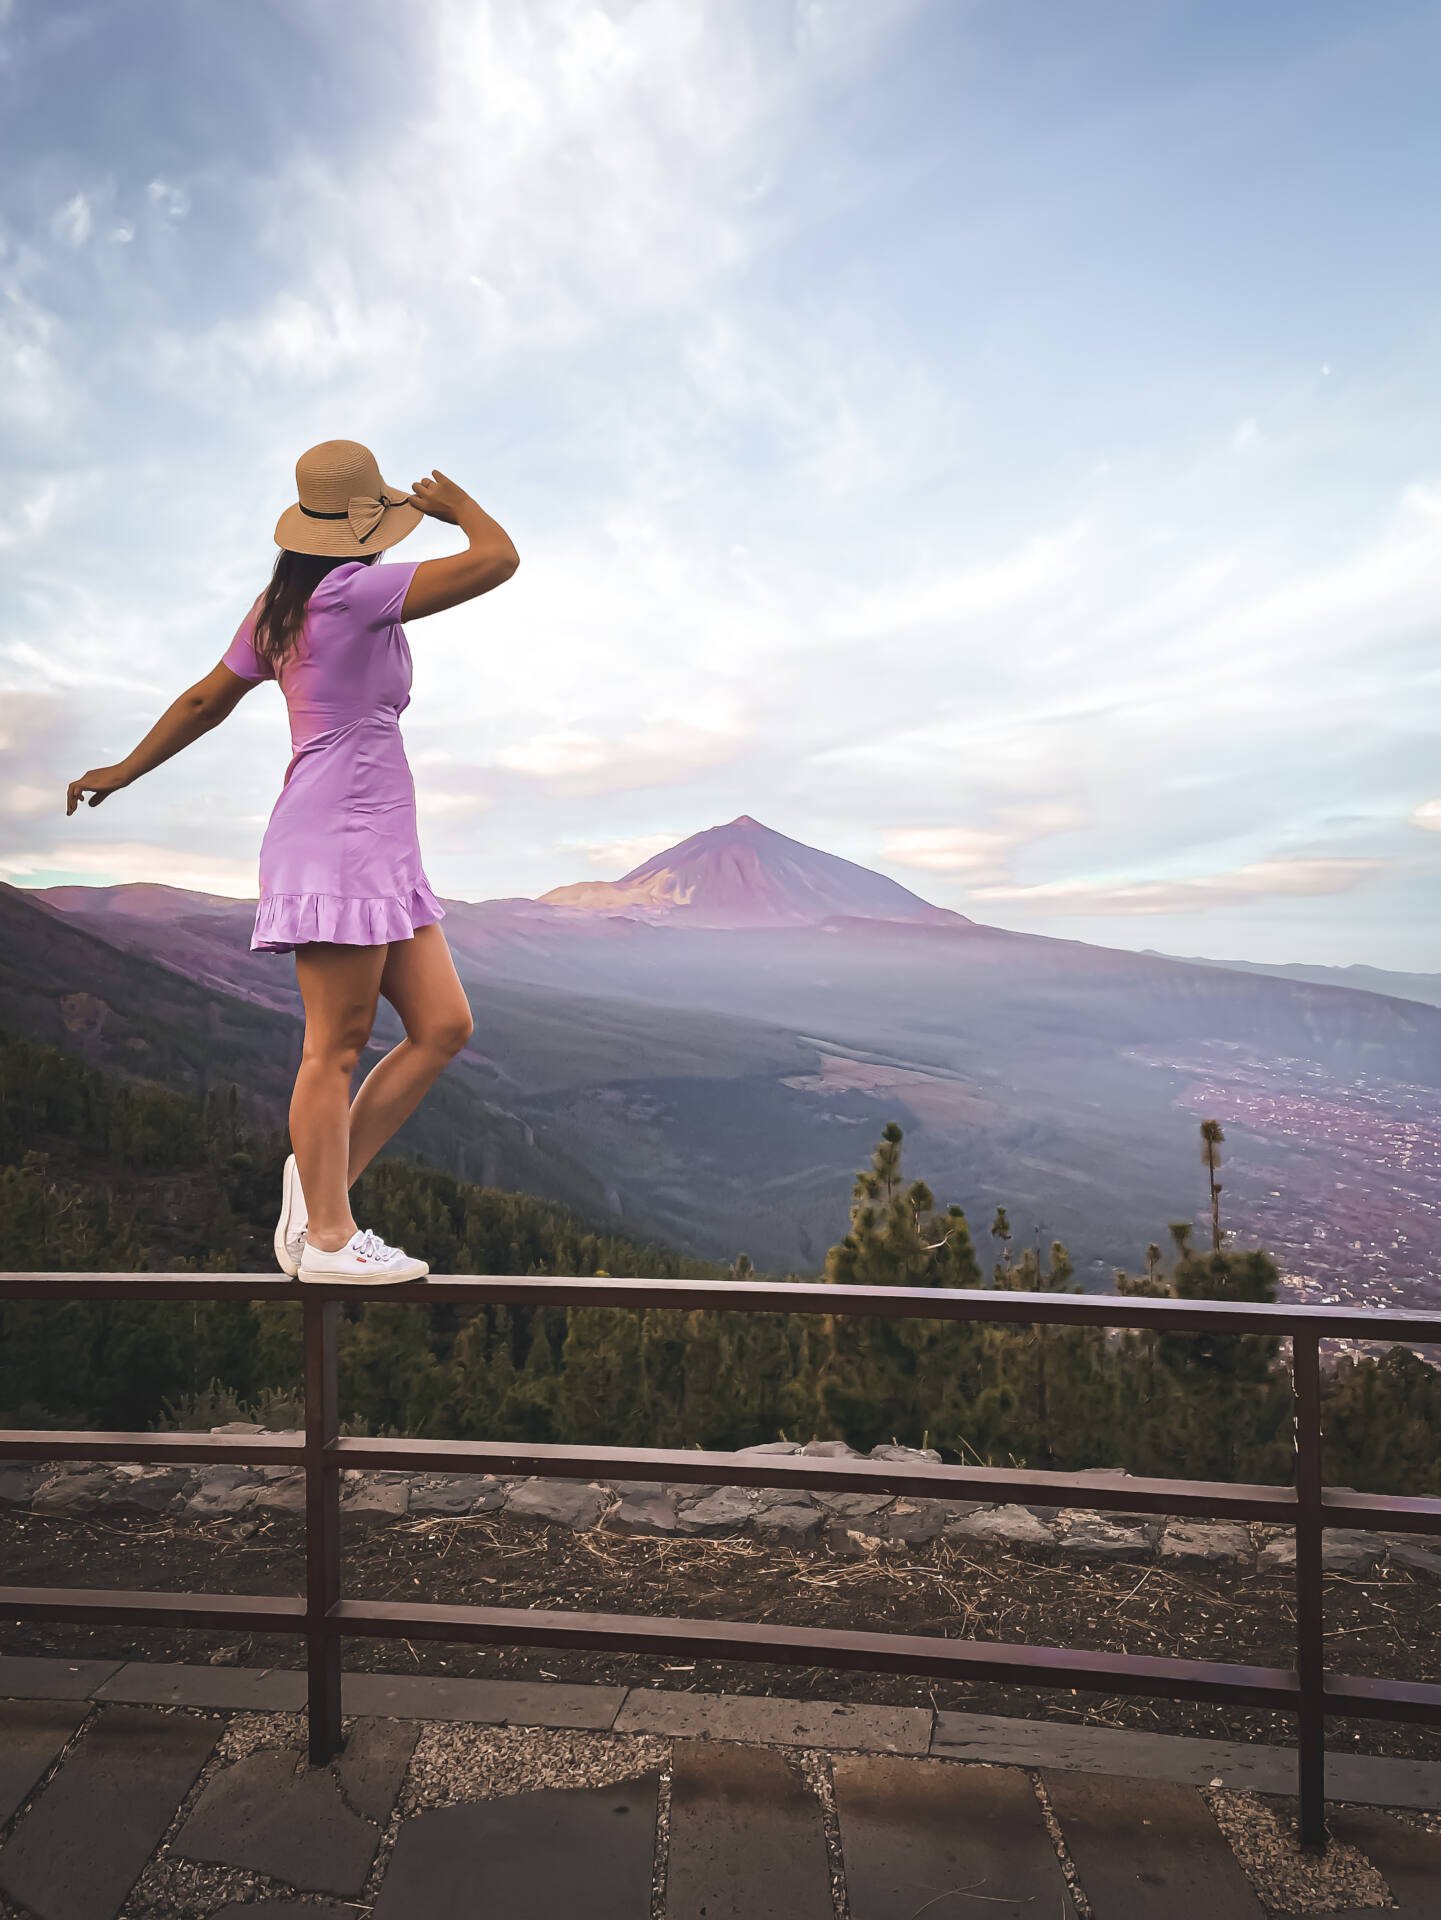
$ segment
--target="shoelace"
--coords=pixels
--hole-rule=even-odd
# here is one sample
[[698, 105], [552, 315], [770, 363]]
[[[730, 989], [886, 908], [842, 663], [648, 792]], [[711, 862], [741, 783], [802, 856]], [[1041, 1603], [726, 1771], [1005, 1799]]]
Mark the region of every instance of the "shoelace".
[[391, 1248], [370, 1229], [363, 1232], [359, 1246], [355, 1250], [366, 1258], [380, 1262], [388, 1260], [393, 1254], [395, 1250]]

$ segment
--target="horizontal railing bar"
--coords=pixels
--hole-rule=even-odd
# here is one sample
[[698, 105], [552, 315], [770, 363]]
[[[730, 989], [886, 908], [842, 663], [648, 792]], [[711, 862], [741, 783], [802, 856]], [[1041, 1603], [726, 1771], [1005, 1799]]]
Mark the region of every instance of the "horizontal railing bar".
[[1432, 1683], [1349, 1676], [1328, 1676], [1324, 1689], [1324, 1709], [1332, 1715], [1398, 1720], [1429, 1724], [1441, 1723], [1441, 1685]]
[[1441, 1499], [1433, 1497], [1414, 1497], [1360, 1493], [1352, 1489], [1325, 1489], [1322, 1505], [1323, 1524], [1332, 1527], [1395, 1531], [1428, 1535], [1441, 1533]]
[[[844, 1286], [830, 1283], [531, 1276], [434, 1276], [384, 1290], [387, 1302], [650, 1308], [699, 1309], [979, 1321], [997, 1323], [1285, 1335], [1297, 1324], [1312, 1326], [1322, 1337], [1441, 1345], [1441, 1315], [1288, 1303], [1226, 1302], [1149, 1297], [973, 1289]], [[0, 1299], [260, 1300], [297, 1301], [314, 1292], [330, 1298], [374, 1298], [373, 1291], [345, 1284], [305, 1285], [279, 1274], [138, 1274], [0, 1273]]]
[[33, 1430], [0, 1430], [0, 1459], [117, 1461], [141, 1465], [203, 1463], [254, 1465], [301, 1464], [305, 1454], [300, 1434], [217, 1435], [182, 1432], [57, 1431]]
[[1169, 1697], [1283, 1708], [1296, 1702], [1296, 1681], [1290, 1670], [1219, 1665], [1178, 1659], [850, 1630], [835, 1631], [783, 1625], [495, 1607], [344, 1600], [328, 1616], [348, 1636], [426, 1638], [453, 1641], [712, 1657], [1011, 1681], [1037, 1687], [1092, 1687], [1111, 1692], [1161, 1693]]
[[252, 1632], [304, 1630], [305, 1621], [304, 1598], [272, 1595], [208, 1594], [0, 1586], [0, 1618], [93, 1624], [151, 1624]]
[[613, 1477], [626, 1480], [887, 1493], [926, 1498], [959, 1499], [975, 1493], [1009, 1502], [1265, 1520], [1286, 1525], [1295, 1510], [1295, 1494], [1290, 1487], [1120, 1477], [1106, 1474], [1070, 1473], [829, 1457], [525, 1443], [343, 1436], [327, 1445], [326, 1462], [342, 1468], [485, 1473], [532, 1473], [561, 1478]]

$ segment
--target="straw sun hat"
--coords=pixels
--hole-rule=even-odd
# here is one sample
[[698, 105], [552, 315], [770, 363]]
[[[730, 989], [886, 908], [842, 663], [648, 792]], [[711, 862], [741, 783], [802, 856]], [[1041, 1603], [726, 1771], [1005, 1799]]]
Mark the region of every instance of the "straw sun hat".
[[298, 502], [285, 510], [276, 524], [274, 539], [280, 547], [296, 552], [330, 557], [345, 556], [363, 557], [393, 545], [411, 533], [424, 516], [407, 489], [384, 484], [376, 459], [367, 447], [349, 440], [330, 440], [306, 450], [296, 463]]

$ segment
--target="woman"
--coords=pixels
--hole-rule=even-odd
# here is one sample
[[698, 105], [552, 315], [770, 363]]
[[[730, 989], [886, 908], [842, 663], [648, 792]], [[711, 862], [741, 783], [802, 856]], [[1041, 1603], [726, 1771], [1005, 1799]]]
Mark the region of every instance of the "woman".
[[[471, 1014], [440, 925], [445, 912], [426, 879], [418, 844], [413, 783], [397, 722], [410, 697], [411, 658], [402, 624], [470, 600], [509, 579], [520, 562], [506, 531], [437, 468], [407, 494], [385, 486], [370, 450], [343, 439], [314, 446], [296, 462], [298, 500], [279, 518], [274, 572], [215, 669], [180, 696], [127, 758], [69, 783], [67, 815], [86, 797], [93, 808], [221, 723], [260, 680], [275, 679], [288, 702], [293, 754], [260, 851], [260, 895], [251, 948], [294, 955], [305, 1014], [304, 1049], [290, 1108], [291, 1155], [286, 1162], [274, 1246], [281, 1268], [303, 1281], [391, 1282], [420, 1278], [429, 1267], [357, 1226], [348, 1198], [351, 1185], [471, 1036]], [[379, 554], [408, 536], [426, 515], [460, 527], [470, 542], [464, 554], [408, 564], [377, 565]], [[380, 994], [398, 1011], [407, 1036], [374, 1067], [350, 1102], [353, 1072], [371, 1033]]]

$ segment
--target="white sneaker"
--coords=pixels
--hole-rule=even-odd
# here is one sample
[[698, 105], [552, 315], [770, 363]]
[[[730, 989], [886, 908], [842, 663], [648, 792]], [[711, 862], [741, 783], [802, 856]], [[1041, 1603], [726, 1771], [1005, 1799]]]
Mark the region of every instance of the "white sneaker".
[[390, 1247], [370, 1230], [357, 1230], [348, 1243], [337, 1251], [327, 1252], [306, 1240], [300, 1258], [297, 1277], [300, 1281], [341, 1282], [352, 1284], [384, 1284], [414, 1280], [423, 1277], [429, 1272], [428, 1263], [408, 1256], [400, 1249]]
[[284, 1272], [293, 1277], [298, 1275], [308, 1217], [295, 1157], [292, 1152], [285, 1162], [282, 1185], [282, 1202], [274, 1233], [274, 1249], [278, 1264]]

